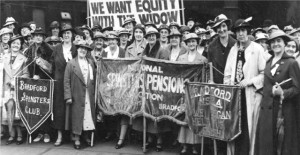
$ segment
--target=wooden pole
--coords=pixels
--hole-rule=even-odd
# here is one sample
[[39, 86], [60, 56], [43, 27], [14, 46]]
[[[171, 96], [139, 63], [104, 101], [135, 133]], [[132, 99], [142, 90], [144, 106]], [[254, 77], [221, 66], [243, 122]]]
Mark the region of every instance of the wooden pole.
[[91, 20], [90, 16], [90, 14], [89, 10], [90, 12], [89, 5], [89, 0], [87, 0], [87, 19], [86, 17], [87, 21], [87, 25], [91, 28], [92, 24], [91, 26], [90, 18]]
[[92, 132], [91, 135], [91, 147], [93, 147], [94, 143], [94, 132]]
[[217, 155], [217, 148], [216, 139], [213, 139], [214, 145], [214, 155]]
[[201, 155], [203, 155], [204, 151], [204, 137], [202, 135], [201, 144]]
[[210, 79], [209, 83], [214, 83], [213, 74], [213, 67], [212, 62], [209, 62], [210, 70], [209, 68], [210, 75]]
[[181, 0], [181, 7], [182, 11], [181, 9], [182, 13], [182, 22], [184, 22], [180, 25], [185, 25], [185, 21], [184, 10], [184, 4], [183, 0]]

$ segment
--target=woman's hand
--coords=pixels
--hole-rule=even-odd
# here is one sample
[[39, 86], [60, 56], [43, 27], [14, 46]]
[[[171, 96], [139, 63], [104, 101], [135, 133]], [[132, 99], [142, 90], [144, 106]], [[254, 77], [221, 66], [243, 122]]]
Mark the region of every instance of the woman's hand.
[[72, 99], [67, 99], [66, 102], [69, 106], [70, 105], [72, 104]]
[[276, 82], [277, 83], [273, 86], [272, 91], [273, 95], [276, 96], [281, 96], [279, 97], [283, 98], [283, 91], [280, 85]]
[[253, 84], [250, 80], [247, 80], [245, 79], [243, 80], [239, 83], [240, 87], [244, 88]]

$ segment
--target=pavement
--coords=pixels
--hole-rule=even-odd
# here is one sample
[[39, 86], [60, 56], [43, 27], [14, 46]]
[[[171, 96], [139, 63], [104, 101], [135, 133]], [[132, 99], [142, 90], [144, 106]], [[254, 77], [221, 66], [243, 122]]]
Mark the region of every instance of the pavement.
[[141, 147], [142, 144], [133, 144], [127, 143], [124, 147], [120, 149], [116, 149], [114, 148], [116, 143], [116, 141], [106, 142], [96, 142], [94, 146], [92, 147], [86, 147], [80, 150], [76, 150], [73, 148], [73, 144], [71, 143], [64, 144], [58, 147], [54, 147], [53, 142], [47, 143], [40, 142], [36, 143], [34, 143], [28, 144], [30, 143], [26, 142], [20, 145], [15, 145], [17, 144], [13, 143], [9, 145], [5, 145], [6, 141], [6, 138], [5, 140], [1, 140], [0, 150], [0, 154], [3, 155], [82, 155], [80, 154], [89, 155], [145, 155], [143, 154], [152, 155], [175, 155], [179, 154], [180, 148], [171, 148], [166, 148], [161, 152], [157, 152], [154, 150], [149, 149], [146, 153], [143, 153], [143, 151]]

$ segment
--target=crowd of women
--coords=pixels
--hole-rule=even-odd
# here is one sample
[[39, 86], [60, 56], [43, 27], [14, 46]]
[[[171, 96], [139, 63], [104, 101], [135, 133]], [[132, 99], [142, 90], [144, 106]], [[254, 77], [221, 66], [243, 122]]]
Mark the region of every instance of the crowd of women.
[[[109, 27], [103, 28], [97, 24], [90, 28], [86, 25], [74, 28], [68, 24], [61, 25], [56, 20], [51, 23], [48, 38], [45, 31], [33, 22], [23, 23], [16, 31], [17, 23], [13, 17], [8, 17], [0, 32], [0, 64], [2, 88], [0, 93], [2, 110], [1, 119], [2, 123], [1, 138], [7, 136], [7, 144], [15, 143], [22, 144], [25, 137], [22, 133], [23, 124], [16, 109], [15, 86], [14, 77], [18, 76], [36, 79], [55, 79], [53, 106], [53, 120], [47, 119], [35, 133], [34, 142], [38, 142], [42, 140], [47, 143], [54, 139], [54, 146], [60, 146], [69, 138], [73, 141], [74, 149], [82, 149], [82, 142], [91, 145], [91, 132], [96, 131], [97, 124], [102, 121], [101, 129], [106, 127], [104, 141], [110, 141], [114, 135], [118, 135], [116, 150], [124, 147], [127, 129], [143, 132], [143, 118], [134, 119], [131, 126], [128, 117], [124, 115], [116, 116], [102, 116], [95, 103], [95, 83], [97, 62], [104, 58], [150, 57], [172, 61], [206, 63], [211, 62], [213, 66], [213, 82], [219, 84], [239, 85], [241, 89], [241, 124], [242, 134], [232, 141], [228, 142], [218, 141], [219, 151], [228, 154], [272, 155], [276, 154], [293, 155], [300, 154], [299, 146], [300, 134], [299, 112], [300, 74], [299, 66], [300, 60], [299, 52], [300, 30], [288, 25], [282, 30], [270, 20], [265, 20], [261, 28], [255, 28], [251, 26], [251, 18], [239, 19], [234, 23], [222, 13], [213, 20], [208, 21], [205, 26], [188, 18], [187, 26], [172, 22], [168, 25], [157, 26], [151, 22], [139, 24], [132, 18], [127, 18], [119, 30]], [[158, 152], [163, 150], [163, 133], [170, 132], [174, 135], [174, 145], [179, 142], [182, 148], [179, 154], [198, 154], [199, 150], [197, 146], [201, 141], [201, 137], [193, 134], [187, 126], [180, 126], [166, 120], [154, 125], [153, 121], [147, 120], [147, 138], [146, 149], [153, 148]], [[65, 116], [67, 107], [71, 108], [69, 116]], [[69, 125], [69, 132], [65, 129]]]

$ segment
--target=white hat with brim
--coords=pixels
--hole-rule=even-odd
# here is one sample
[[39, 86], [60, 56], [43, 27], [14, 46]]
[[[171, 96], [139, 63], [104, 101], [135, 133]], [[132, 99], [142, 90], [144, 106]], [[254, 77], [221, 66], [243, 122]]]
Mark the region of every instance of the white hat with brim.
[[298, 32], [300, 32], [300, 28], [296, 29], [294, 29], [288, 34], [291, 35], [292, 35]]
[[211, 27], [214, 28], [218, 27], [221, 23], [225, 22], [228, 27], [230, 26], [231, 22], [231, 20], [227, 18], [224, 14], [221, 14], [217, 16], [214, 21], [214, 25]]
[[286, 41], [286, 42], [291, 40], [291, 36], [290, 38], [286, 33], [281, 30], [277, 30], [273, 32], [270, 34], [269, 40], [268, 38], [267, 42], [269, 45], [271, 41], [275, 39], [280, 37], [281, 38]]
[[159, 33], [157, 29], [152, 27], [148, 28], [146, 31], [145, 37], [146, 39], [149, 35], [154, 34], [158, 37], [156, 38], [159, 38]]
[[1, 29], [0, 32], [0, 36], [2, 36], [4, 34], [9, 34], [13, 35], [13, 34], [12, 30], [6, 27], [5, 27]]
[[13, 17], [7, 17], [6, 22], [3, 26], [4, 27], [5, 27], [11, 24], [17, 24], [17, 23]]
[[268, 34], [264, 33], [259, 33], [258, 35], [257, 33], [255, 40], [256, 42], [260, 40], [268, 40], [269, 38]]

